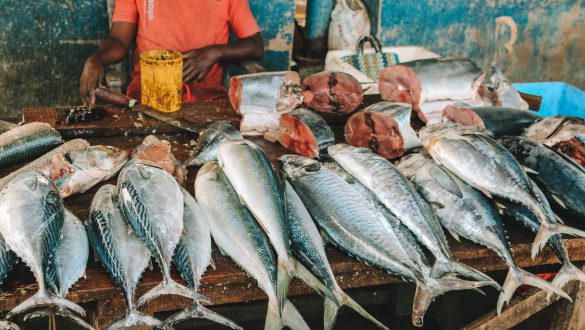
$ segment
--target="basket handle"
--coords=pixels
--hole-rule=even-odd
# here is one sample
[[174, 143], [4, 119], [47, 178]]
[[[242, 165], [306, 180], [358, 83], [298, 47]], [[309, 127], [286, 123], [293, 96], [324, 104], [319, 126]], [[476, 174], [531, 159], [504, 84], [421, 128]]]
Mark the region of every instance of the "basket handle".
[[356, 52], [359, 56], [363, 54], [363, 49], [366, 42], [369, 42], [374, 48], [377, 54], [378, 53], [382, 53], [382, 48], [381, 44], [378, 39], [374, 36], [372, 35], [368, 35], [370, 36], [363, 36], [358, 39]]

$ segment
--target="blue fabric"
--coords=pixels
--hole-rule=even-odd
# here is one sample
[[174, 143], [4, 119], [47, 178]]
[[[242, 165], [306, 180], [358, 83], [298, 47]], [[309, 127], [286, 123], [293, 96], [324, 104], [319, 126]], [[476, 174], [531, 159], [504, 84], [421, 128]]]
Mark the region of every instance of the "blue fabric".
[[553, 116], [558, 115], [579, 117], [585, 119], [585, 92], [571, 85], [561, 82], [539, 82], [535, 83], [517, 83], [513, 85], [518, 91], [530, 94], [542, 96], [541, 110], [533, 113], [543, 116]]

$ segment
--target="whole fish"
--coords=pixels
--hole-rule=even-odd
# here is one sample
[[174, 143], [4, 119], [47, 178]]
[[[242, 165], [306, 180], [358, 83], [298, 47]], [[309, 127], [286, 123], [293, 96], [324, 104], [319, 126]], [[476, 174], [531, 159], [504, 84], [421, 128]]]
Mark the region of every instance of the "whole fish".
[[64, 209], [62, 200], [55, 185], [40, 173], [34, 171], [23, 173], [17, 176], [0, 191], [0, 233], [4, 238], [9, 249], [13, 251], [32, 270], [39, 287], [38, 292], [8, 313], [8, 319], [15, 315], [37, 307], [51, 304], [68, 309], [82, 315], [86, 314], [82, 308], [70, 301], [52, 294], [47, 290], [46, 273], [49, 267], [51, 256], [58, 245], [64, 220]]
[[343, 179], [311, 159], [295, 155], [286, 155], [278, 158], [293, 187], [324, 234], [327, 240], [360, 260], [417, 284], [417, 288], [414, 299], [412, 321], [417, 326], [422, 326], [424, 314], [433, 299], [448, 291], [474, 288], [488, 284], [488, 282], [468, 282], [452, 278], [435, 279], [431, 277], [428, 269], [421, 272], [417, 263], [410, 258], [411, 251], [406, 251], [391, 226], [389, 221], [376, 211], [366, 199]]
[[452, 123], [444, 123], [424, 127], [420, 132], [420, 136], [426, 149], [437, 163], [442, 165], [452, 173], [470, 185], [481, 191], [489, 197], [493, 196], [503, 198], [523, 204], [535, 213], [541, 223], [542, 227], [533, 244], [533, 253], [542, 247], [550, 236], [556, 233], [563, 233], [573, 235], [581, 235], [581, 233], [572, 228], [564, 226], [552, 226], [553, 213], [546, 198], [541, 198], [533, 190], [532, 184], [522, 167], [509, 151], [490, 137], [489, 133], [476, 127], [462, 126]]
[[499, 141], [514, 155], [515, 158], [523, 165], [532, 170], [529, 174], [544, 190], [550, 201], [569, 212], [571, 216], [585, 218], [585, 206], [583, 202], [585, 199], [585, 169], [569, 158], [553, 150], [545, 145], [522, 138], [504, 138]]
[[[210, 264], [215, 268], [211, 256], [211, 239], [210, 232], [206, 217], [201, 207], [191, 195], [184, 189], [182, 189], [184, 200], [184, 230], [173, 257], [174, 263], [180, 271], [181, 275], [189, 287], [197, 291], [201, 277]], [[234, 329], [243, 329], [232, 321], [206, 308], [196, 301], [194, 301], [191, 307], [176, 313], [168, 318], [164, 324], [171, 325], [188, 319], [197, 318], [204, 318]]]
[[232, 140], [239, 140], [243, 139], [242, 133], [228, 123], [219, 121], [212, 124], [200, 134], [198, 138], [192, 154], [189, 159], [185, 162], [186, 166], [201, 166], [207, 162], [212, 161], [217, 159], [217, 151], [220, 144], [225, 141]]
[[281, 329], [285, 325], [293, 329], [309, 329], [302, 317], [291, 302], [285, 299], [281, 307], [277, 292], [277, 269], [275, 256], [268, 238], [264, 231], [251, 213], [241, 202], [237, 194], [219, 165], [215, 162], [209, 162], [199, 170], [195, 184], [195, 194], [197, 199], [207, 216], [211, 234], [216, 244], [223, 253], [229, 256], [252, 277], [256, 279], [261, 290], [265, 292], [268, 297], [268, 307], [264, 329]]
[[48, 124], [39, 122], [34, 122], [19, 126], [1, 134], [0, 135], [0, 167], [6, 166], [26, 161], [40, 156], [54, 148], [60, 145], [64, 142], [59, 133], [52, 127]]
[[518, 287], [523, 284], [529, 284], [551, 292], [555, 292], [566, 298], [567, 296], [563, 291], [544, 280], [519, 268], [514, 259], [499, 215], [488, 199], [482, 194], [434, 163], [432, 159], [421, 154], [415, 154], [401, 161], [398, 167], [414, 184], [425, 199], [436, 206], [436, 213], [442, 225], [458, 240], [461, 236], [490, 249], [497, 253], [508, 265], [509, 271], [497, 304], [497, 311], [500, 316], [503, 305], [509, 301]]
[[163, 281], [146, 293], [137, 302], [138, 307], [149, 300], [162, 295], [178, 295], [195, 300], [201, 300], [207, 303], [207, 299], [191, 289], [177, 283], [170, 276], [171, 261], [176, 247], [180, 239], [183, 228], [183, 214], [184, 210], [183, 195], [180, 187], [172, 175], [154, 163], [135, 160], [131, 160], [122, 170], [118, 178], [117, 197], [120, 204], [120, 209], [126, 220], [142, 241], [150, 250], [161, 269], [163, 276]]
[[496, 136], [503, 136], [510, 135], [514, 136], [519, 135], [529, 126], [542, 118], [530, 112], [513, 108], [489, 106], [473, 107], [461, 107], [452, 105], [445, 108], [443, 112], [443, 119], [449, 120], [464, 125], [474, 125], [479, 127], [488, 129]]
[[344, 144], [339, 144], [329, 148], [329, 153], [334, 160], [374, 194], [377, 198], [394, 216], [408, 227], [428, 250], [432, 252], [436, 259], [432, 272], [433, 277], [439, 278], [449, 273], [458, 273], [470, 278], [482, 281], [492, 281], [488, 276], [474, 269], [456, 261], [453, 257], [439, 222], [434, 212], [420, 196], [412, 185], [398, 170], [394, 165], [382, 157], [375, 154], [368, 149], [354, 147]]
[[164, 169], [175, 177], [180, 185], [183, 186], [186, 180], [187, 170], [184, 164], [176, 159], [172, 152], [172, 147], [170, 142], [166, 140], [161, 140], [153, 135], [148, 135], [143, 141], [134, 151], [132, 154], [132, 159], [148, 161], [156, 164]]
[[61, 197], [65, 198], [74, 194], [85, 192], [93, 187], [98, 183], [109, 179], [115, 175], [123, 166], [126, 162], [128, 157], [128, 153], [115, 147], [109, 146], [96, 145], [86, 149], [69, 151], [63, 155], [56, 155], [52, 162], [50, 170], [50, 177], [55, 183], [59, 190]]
[[90, 207], [88, 221], [86, 225], [90, 243], [102, 264], [108, 271], [124, 296], [128, 309], [125, 316], [108, 327], [109, 330], [122, 329], [137, 325], [141, 325], [162, 328], [162, 322], [151, 316], [139, 312], [134, 302], [134, 298], [136, 287], [144, 270], [148, 267], [151, 255], [148, 249], [126, 223], [116, 201], [116, 187], [112, 185], [103, 185], [95, 194]]
[[290, 248], [290, 239], [287, 224], [287, 218], [285, 202], [284, 182], [278, 177], [268, 158], [258, 146], [246, 140], [232, 141], [221, 144], [218, 151], [218, 162], [227, 177], [245, 206], [246, 205], [265, 231], [277, 255], [278, 278], [277, 293], [281, 308], [286, 298], [291, 277], [297, 277], [313, 288], [322, 291], [323, 284], [293, 257]]
[[368, 313], [356, 302], [341, 289], [336, 280], [332, 271], [325, 253], [324, 244], [317, 228], [305, 206], [300, 198], [292, 187], [289, 182], [286, 182], [287, 219], [287, 223], [290, 234], [292, 251], [295, 256], [302, 263], [330, 290], [325, 296], [325, 308], [324, 329], [332, 329], [339, 309], [341, 306], [345, 305], [353, 309], [361, 315], [381, 328], [388, 329]]
[[4, 187], [10, 180], [22, 173], [33, 171], [39, 171], [43, 174], [48, 177], [50, 176], [50, 168], [55, 156], [61, 156], [68, 152], [75, 150], [82, 150], [90, 147], [90, 143], [83, 139], [75, 139], [66, 142], [35, 160], [17, 170], [14, 171], [0, 179], [0, 187]]
[[[77, 282], [85, 273], [86, 268], [89, 255], [89, 245], [86, 231], [82, 222], [69, 210], [65, 209], [65, 215], [60, 240], [54, 253], [51, 262], [49, 270], [46, 274], [46, 282], [51, 286], [58, 297], [65, 298], [71, 286]], [[40, 310], [27, 315], [24, 320], [37, 317], [47, 317], [51, 315], [57, 315], [68, 318], [80, 326], [86, 329], [92, 329], [94, 328], [76, 315], [62, 308], [58, 308], [56, 311], [48, 309]]]

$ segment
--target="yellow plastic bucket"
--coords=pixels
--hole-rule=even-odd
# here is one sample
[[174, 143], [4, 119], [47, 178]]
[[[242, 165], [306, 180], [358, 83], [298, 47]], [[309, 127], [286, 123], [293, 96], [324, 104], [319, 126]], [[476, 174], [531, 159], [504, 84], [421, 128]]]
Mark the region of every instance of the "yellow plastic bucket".
[[183, 61], [181, 52], [165, 50], [151, 50], [140, 53], [141, 73], [141, 103], [163, 112], [173, 112], [181, 109], [182, 99], [182, 81]]

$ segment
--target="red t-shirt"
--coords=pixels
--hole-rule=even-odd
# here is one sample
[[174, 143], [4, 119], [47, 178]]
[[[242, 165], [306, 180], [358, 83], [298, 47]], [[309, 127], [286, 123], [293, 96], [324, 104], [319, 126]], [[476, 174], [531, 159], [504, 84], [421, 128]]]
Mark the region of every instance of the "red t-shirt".
[[[251, 13], [247, 0], [116, 0], [112, 22], [127, 22], [137, 24], [136, 48], [133, 59], [134, 67], [131, 80], [126, 93], [133, 98], [140, 99], [140, 67], [139, 54], [144, 51], [159, 49], [175, 50], [182, 52], [217, 44], [227, 44], [230, 27], [238, 38], [247, 38], [261, 31]], [[183, 93], [185, 102], [206, 100], [210, 99], [219, 94], [224, 94], [225, 90], [221, 84], [223, 69], [221, 65], [215, 64], [203, 80], [197, 83], [189, 83], [192, 96], [191, 100], [186, 99], [186, 93]]]

